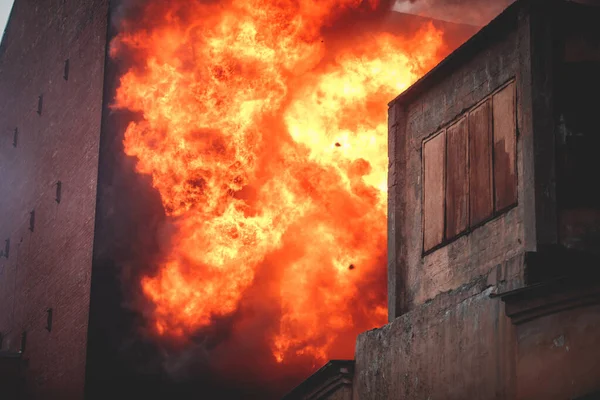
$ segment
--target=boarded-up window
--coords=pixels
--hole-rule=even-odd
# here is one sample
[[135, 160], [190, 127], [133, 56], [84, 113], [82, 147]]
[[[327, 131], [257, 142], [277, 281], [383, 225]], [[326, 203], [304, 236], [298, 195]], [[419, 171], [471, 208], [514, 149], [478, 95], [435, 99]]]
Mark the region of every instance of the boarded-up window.
[[471, 226], [475, 225], [482, 222], [491, 216], [493, 212], [493, 193], [492, 189], [491, 124], [490, 102], [489, 99], [472, 111], [469, 115], [469, 159], [470, 165], [469, 169], [470, 181], [470, 222]]
[[494, 176], [495, 194], [496, 202], [495, 207], [497, 211], [504, 209], [511, 206], [517, 202], [516, 181], [516, 169], [515, 156], [516, 150], [515, 85], [512, 83], [493, 96], [493, 125], [494, 147]]
[[466, 117], [447, 129], [447, 150], [446, 173], [446, 237], [450, 238], [459, 234], [468, 228], [468, 191], [469, 187], [468, 178], [468, 125]]
[[425, 252], [442, 243], [444, 236], [444, 187], [445, 165], [445, 147], [446, 143], [444, 130], [424, 144], [423, 156], [424, 164], [424, 245]]
[[424, 193], [423, 209], [424, 237], [424, 253], [453, 239], [517, 204], [516, 148], [517, 144], [516, 105], [516, 85], [512, 82], [489, 96], [481, 103], [454, 120], [449, 126], [423, 143]]

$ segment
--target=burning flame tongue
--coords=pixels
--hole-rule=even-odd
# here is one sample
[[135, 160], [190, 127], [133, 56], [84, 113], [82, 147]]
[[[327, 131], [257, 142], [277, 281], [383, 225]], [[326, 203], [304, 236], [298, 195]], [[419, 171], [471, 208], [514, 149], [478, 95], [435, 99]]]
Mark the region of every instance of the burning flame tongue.
[[158, 334], [183, 338], [212, 323], [213, 319], [235, 313], [267, 257], [279, 256], [268, 263], [280, 310], [278, 325], [269, 341], [273, 355], [279, 363], [304, 355], [319, 363], [333, 356], [352, 357], [353, 345], [346, 338], [385, 322], [385, 293], [381, 283], [372, 284], [385, 271], [387, 144], [386, 103], [437, 62], [442, 34], [429, 25], [409, 38], [376, 32], [348, 35], [346, 49], [328, 49], [320, 32], [346, 10], [359, 7], [370, 9], [377, 7], [376, 1], [344, 0], [255, 0], [204, 3], [184, 1], [149, 2], [141, 18], [144, 29], [127, 29], [113, 41], [112, 56], [128, 52], [138, 55], [139, 63], [122, 77], [114, 106], [140, 113], [143, 118], [128, 125], [124, 142], [126, 154], [137, 157], [137, 172], [151, 175], [154, 188], [160, 192], [164, 209], [177, 227], [171, 250], [157, 275], [142, 279], [143, 291], [156, 307], [152, 319]]

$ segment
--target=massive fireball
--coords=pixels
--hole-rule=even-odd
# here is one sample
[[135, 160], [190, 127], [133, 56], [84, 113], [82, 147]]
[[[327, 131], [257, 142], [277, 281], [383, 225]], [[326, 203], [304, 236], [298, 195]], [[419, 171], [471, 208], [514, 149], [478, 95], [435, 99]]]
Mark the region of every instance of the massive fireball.
[[[170, 251], [158, 273], [142, 278], [142, 290], [155, 306], [152, 324], [158, 336], [185, 337], [211, 324], [214, 319], [236, 313], [260, 268], [271, 268], [267, 295], [278, 300], [278, 328], [268, 339], [273, 356], [279, 362], [307, 356], [318, 362], [340, 355], [352, 356], [353, 349], [348, 337], [386, 322], [385, 293], [371, 294], [364, 285], [385, 270], [386, 238], [387, 138], [386, 103], [439, 61], [442, 34], [431, 25], [424, 25], [420, 31], [398, 36], [383, 32], [364, 32], [356, 28], [330, 46], [324, 31], [332, 28], [343, 13], [359, 9], [366, 14], [378, 7], [377, 0], [234, 0], [217, 2], [182, 1], [148, 2], [134, 29], [125, 30], [113, 41], [112, 56], [136, 53], [135, 64], [121, 79], [114, 106], [138, 113], [142, 117], [128, 126], [124, 141], [125, 153], [137, 158], [137, 172], [150, 175], [155, 189], [159, 192], [167, 215], [176, 227]], [[343, 350], [335, 344], [344, 341]]]

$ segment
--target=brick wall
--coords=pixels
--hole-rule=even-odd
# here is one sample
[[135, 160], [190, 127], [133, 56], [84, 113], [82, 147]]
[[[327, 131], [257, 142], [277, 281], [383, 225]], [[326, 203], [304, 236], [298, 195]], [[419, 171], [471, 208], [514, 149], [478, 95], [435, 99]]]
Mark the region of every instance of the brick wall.
[[[20, 350], [22, 334], [26, 331], [26, 347], [23, 354], [28, 360], [28, 387], [34, 398], [79, 398], [83, 396], [85, 360], [98, 162], [98, 151], [102, 104], [108, 0], [16, 0], [0, 52], [0, 215], [0, 243], [10, 240], [9, 256], [0, 258], [0, 331], [4, 337], [2, 350], [16, 351]], [[48, 331], [48, 311], [52, 308], [52, 328]], [[60, 180], [60, 198], [57, 202], [57, 184]]]

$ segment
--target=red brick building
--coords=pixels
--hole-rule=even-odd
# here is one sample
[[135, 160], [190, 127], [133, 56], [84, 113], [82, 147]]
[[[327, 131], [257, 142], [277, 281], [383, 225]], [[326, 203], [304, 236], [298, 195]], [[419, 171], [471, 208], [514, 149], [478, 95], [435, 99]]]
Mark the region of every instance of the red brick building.
[[[10, 390], [20, 398], [71, 399], [92, 398], [134, 398], [138, 396], [163, 398], [158, 351], [140, 337], [138, 314], [129, 312], [122, 294], [123, 277], [116, 260], [134, 259], [142, 265], [156, 244], [143, 241], [143, 232], [153, 231], [148, 225], [164, 216], [160, 202], [146, 178], [138, 176], [122, 150], [122, 133], [131, 116], [109, 111], [109, 106], [118, 82], [119, 66], [109, 61], [107, 44], [114, 33], [109, 20], [109, 0], [16, 0], [0, 50], [0, 189], [3, 195], [0, 199], [0, 399]], [[137, 279], [130, 267], [130, 279]]]
[[332, 386], [331, 374], [321, 370], [289, 395], [288, 399], [600, 399], [600, 199], [596, 185], [599, 169], [600, 132], [595, 117], [600, 106], [600, 8], [571, 2], [523, 0], [515, 3], [389, 105], [389, 153], [388, 276], [389, 324], [358, 336], [352, 379], [337, 372], [337, 382], [353, 381], [351, 393], [345, 385]]
[[2, 252], [0, 259], [0, 328], [2, 351], [23, 356], [21, 362], [11, 361], [11, 356], [4, 357], [3, 365], [26, 363], [27, 391], [38, 398], [51, 399], [82, 398], [84, 388], [90, 293], [92, 253], [94, 232], [100, 134], [102, 115], [108, 0], [69, 0], [61, 1], [39, 0], [17, 0], [14, 5], [0, 50], [0, 235]]
[[118, 1], [94, 0], [16, 0], [0, 48], [0, 255], [0, 399], [78, 399], [187, 398], [217, 387], [226, 398], [238, 398], [240, 389], [218, 380], [206, 370], [193, 376], [193, 381], [172, 383], [172, 377], [166, 376], [162, 350], [143, 336], [139, 307], [129, 307], [139, 295], [139, 273], [148, 271], [149, 260], [160, 246], [155, 228], [165, 216], [161, 202], [148, 177], [134, 173], [134, 160], [125, 156], [122, 148], [123, 132], [133, 116], [124, 112], [109, 109], [125, 63], [112, 62], [107, 55], [110, 39], [116, 34], [110, 20], [119, 17]]

